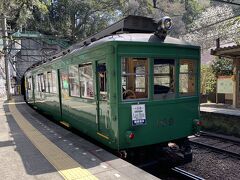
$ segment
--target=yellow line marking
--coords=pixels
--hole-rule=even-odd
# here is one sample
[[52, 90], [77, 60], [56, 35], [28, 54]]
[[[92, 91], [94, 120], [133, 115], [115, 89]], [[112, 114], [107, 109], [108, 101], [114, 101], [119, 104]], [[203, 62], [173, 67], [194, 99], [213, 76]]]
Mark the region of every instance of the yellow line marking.
[[60, 123], [69, 128], [70, 127], [69, 123], [68, 123], [64, 121], [60, 121]]
[[16, 104], [26, 104], [26, 102], [9, 102], [7, 103], [3, 103], [3, 105], [7, 105]]
[[17, 109], [15, 104], [14, 103], [9, 105], [9, 108], [15, 120], [20, 127], [28, 138], [45, 157], [56, 169], [63, 177], [64, 179], [69, 180], [74, 180], [78, 179], [82, 180], [85, 179], [94, 180], [98, 179], [87, 170], [74, 160], [67, 154], [54, 144], [42, 134], [28, 122], [25, 118]]
[[98, 135], [104, 138], [109, 140], [109, 137], [106, 136], [98, 132], [97, 133]]

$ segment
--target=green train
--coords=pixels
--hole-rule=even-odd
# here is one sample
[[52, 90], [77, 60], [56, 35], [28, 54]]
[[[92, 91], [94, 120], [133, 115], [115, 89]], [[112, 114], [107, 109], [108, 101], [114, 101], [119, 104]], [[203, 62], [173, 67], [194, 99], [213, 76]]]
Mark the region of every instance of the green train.
[[119, 151], [125, 158], [131, 150], [143, 147], [163, 146], [178, 147], [185, 157], [191, 157], [191, 150], [187, 137], [197, 132], [199, 123], [200, 64], [200, 48], [194, 45], [166, 35], [172, 23], [170, 18], [164, 18], [156, 24], [153, 19], [137, 16], [129, 16], [116, 23], [99, 33], [42, 62], [33, 65], [25, 72], [26, 99], [27, 103], [46, 114], [50, 115], [57, 121], [74, 128], [95, 139], [110, 148]]

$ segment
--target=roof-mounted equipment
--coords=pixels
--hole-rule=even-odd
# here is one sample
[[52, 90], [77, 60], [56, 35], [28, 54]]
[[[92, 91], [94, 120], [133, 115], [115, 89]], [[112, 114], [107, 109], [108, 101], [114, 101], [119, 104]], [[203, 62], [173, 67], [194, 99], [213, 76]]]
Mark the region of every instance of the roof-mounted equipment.
[[158, 25], [157, 29], [154, 34], [158, 37], [163, 41], [164, 41], [166, 37], [168, 32], [171, 30], [172, 26], [172, 19], [170, 17], [166, 16], [161, 19], [160, 20], [158, 23]]

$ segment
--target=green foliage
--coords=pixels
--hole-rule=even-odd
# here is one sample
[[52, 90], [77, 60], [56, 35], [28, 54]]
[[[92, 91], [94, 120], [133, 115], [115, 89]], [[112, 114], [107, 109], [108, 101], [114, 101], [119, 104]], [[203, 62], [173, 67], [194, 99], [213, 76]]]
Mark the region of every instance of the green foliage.
[[201, 94], [208, 94], [214, 92], [215, 92], [216, 86], [216, 78], [212, 68], [212, 66], [208, 65], [202, 65], [201, 68]]
[[186, 6], [185, 4], [186, 12], [183, 14], [182, 19], [184, 23], [185, 21], [185, 23], [187, 26], [193, 22], [203, 10], [203, 6], [200, 4], [199, 4], [197, 0], [188, 0]]
[[8, 18], [8, 22], [12, 29], [18, 29], [22, 26], [27, 26], [29, 21], [32, 20], [34, 20], [33, 16], [33, 12], [36, 8], [37, 9], [42, 13], [47, 13], [47, 5], [44, 1], [40, 0], [2, 0], [2, 1], [0, 4], [0, 14], [3, 14], [7, 16]]
[[58, 0], [57, 2], [50, 5], [48, 5], [48, 13], [44, 15], [38, 11], [34, 12], [35, 19], [39, 19], [39, 21], [32, 21], [28, 28], [34, 28], [39, 31], [45, 34], [57, 35], [58, 36], [65, 37], [69, 39], [73, 42], [85, 38], [89, 35], [94, 34], [103, 29], [107, 26], [112, 22], [114, 22], [121, 17], [117, 16], [118, 12], [117, 11], [120, 7], [121, 0], [112, 1], [110, 0], [90, 0], [86, 1], [72, 0]]
[[215, 76], [216, 77], [221, 76], [225, 76], [232, 75], [233, 73], [233, 61], [231, 59], [221, 58], [221, 59], [217, 57], [212, 63], [211, 66], [213, 70], [213, 72]]

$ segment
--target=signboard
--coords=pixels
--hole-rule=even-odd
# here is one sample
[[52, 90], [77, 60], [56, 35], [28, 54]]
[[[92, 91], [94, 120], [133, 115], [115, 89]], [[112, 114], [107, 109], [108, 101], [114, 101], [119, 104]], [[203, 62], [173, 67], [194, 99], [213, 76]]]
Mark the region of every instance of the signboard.
[[141, 125], [145, 125], [146, 123], [146, 119], [145, 104], [140, 104], [138, 105], [133, 105], [131, 106], [132, 116], [132, 125], [134, 126]]
[[217, 83], [217, 93], [232, 94], [233, 92], [233, 83], [232, 76], [220, 76], [219, 78], [218, 76]]

